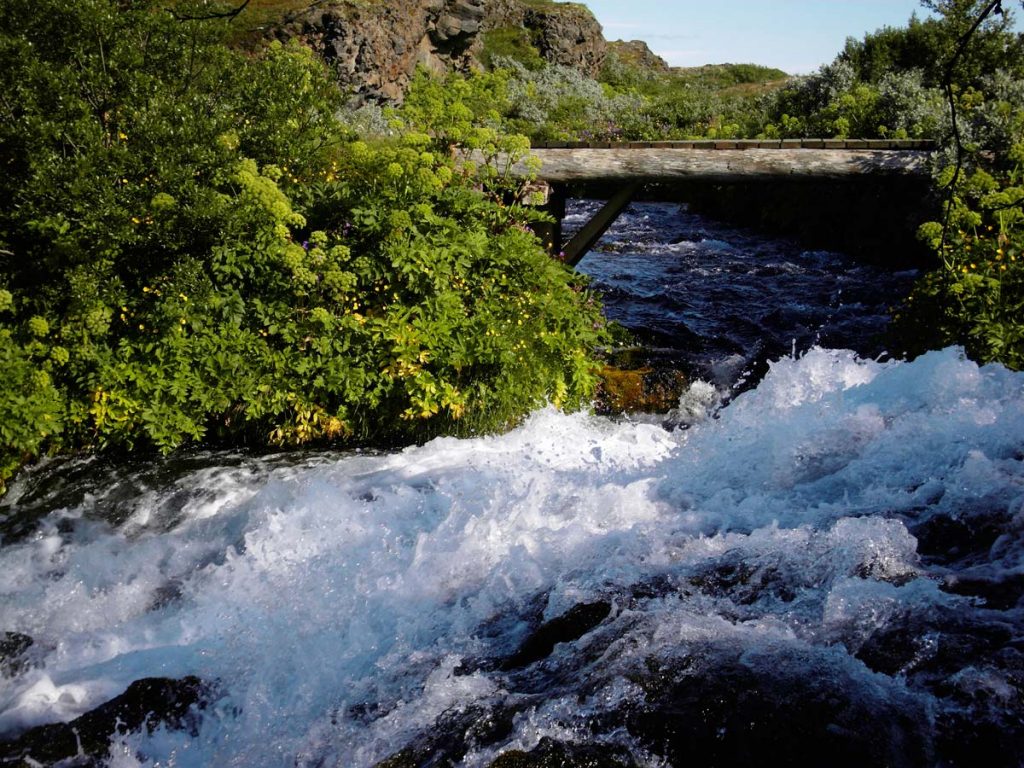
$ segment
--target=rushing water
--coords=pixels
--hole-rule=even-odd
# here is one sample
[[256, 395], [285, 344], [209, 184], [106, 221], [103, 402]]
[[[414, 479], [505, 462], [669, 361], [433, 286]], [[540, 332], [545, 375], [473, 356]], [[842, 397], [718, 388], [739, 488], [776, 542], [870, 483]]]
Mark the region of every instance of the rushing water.
[[[197, 455], [128, 467], [91, 460], [45, 465], [20, 480], [3, 503], [5, 537], [0, 554], [0, 629], [32, 639], [6, 660], [0, 686], [0, 730], [9, 734], [86, 713], [141, 678], [196, 676], [206, 684], [203, 705], [183, 728], [161, 727], [117, 736], [106, 761], [115, 766], [371, 766], [397, 755], [388, 765], [543, 766], [826, 765], [1021, 765], [1024, 754], [1024, 375], [972, 364], [951, 348], [906, 364], [813, 347], [775, 360], [759, 383], [716, 410], [704, 384], [688, 393], [689, 429], [541, 410], [509, 434], [468, 440], [443, 439], [395, 453], [294, 456]], [[685, 239], [708, 224], [681, 213], [680, 240], [657, 249], [639, 233], [668, 207], [641, 208], [610, 235], [611, 248], [585, 264], [604, 285], [616, 285], [612, 313], [652, 306], [657, 291], [678, 296], [679, 307], [652, 309], [642, 321], [671, 338], [675, 326], [729, 340], [726, 346], [682, 344], [712, 371], [743, 351], [745, 336], [698, 309], [718, 299], [688, 294], [686, 287], [709, 284], [745, 293], [744, 318], [798, 316], [810, 342], [843, 333], [879, 303], [869, 290], [849, 299], [850, 267], [740, 233]], [[756, 296], [728, 286], [744, 271], [729, 267], [750, 244], [774, 277], [796, 273], [793, 281]], [[825, 306], [804, 300], [807, 269], [822, 271]], [[635, 292], [623, 285], [632, 266], [640, 275]], [[536, 762], [513, 762], [512, 751], [532, 752]], [[773, 310], [770, 295], [788, 297]]]
[[[767, 361], [817, 345], [837, 349], [853, 349], [872, 359], [885, 351], [879, 337], [892, 307], [907, 295], [916, 273], [912, 270], [885, 269], [833, 252], [803, 249], [793, 242], [769, 238], [709, 220], [671, 203], [633, 203], [600, 243], [578, 266], [594, 278], [594, 286], [605, 296], [608, 317], [637, 332], [653, 351], [656, 359], [679, 362], [723, 388], [735, 385], [740, 374], [753, 373], [755, 379], [765, 370]], [[565, 222], [568, 233], [583, 224], [600, 206], [596, 201], [574, 201]]]

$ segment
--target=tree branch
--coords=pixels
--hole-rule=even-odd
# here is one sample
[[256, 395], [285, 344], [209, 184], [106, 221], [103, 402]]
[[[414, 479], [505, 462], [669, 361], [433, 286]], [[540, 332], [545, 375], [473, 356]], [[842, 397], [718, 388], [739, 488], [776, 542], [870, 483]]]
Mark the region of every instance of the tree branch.
[[959, 38], [956, 48], [945, 69], [943, 83], [950, 112], [956, 156], [953, 176], [944, 188], [945, 198], [941, 245], [945, 246], [947, 237], [953, 199], [963, 168], [965, 152], [958, 122], [958, 113], [953, 85], [953, 79], [956, 66], [963, 57], [972, 38], [983, 22], [994, 13], [1003, 14], [1002, 0], [990, 0], [969, 29]]
[[241, 5], [228, 11], [199, 15], [180, 14], [175, 9], [168, 9], [172, 16], [179, 21], [200, 21], [218, 19], [225, 19], [229, 20], [233, 19], [243, 12], [252, 0], [244, 0]]

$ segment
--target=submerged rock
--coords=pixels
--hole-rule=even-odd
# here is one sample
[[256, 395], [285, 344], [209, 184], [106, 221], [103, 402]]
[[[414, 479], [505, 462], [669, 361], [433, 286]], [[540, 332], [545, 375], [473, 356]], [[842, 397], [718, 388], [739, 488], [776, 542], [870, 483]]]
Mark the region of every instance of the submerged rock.
[[573, 744], [559, 743], [545, 736], [534, 749], [527, 752], [519, 750], [509, 750], [492, 762], [489, 768], [632, 768], [637, 764], [620, 749], [603, 745]]
[[625, 715], [627, 730], [650, 750], [666, 759], [668, 765], [735, 766], [770, 764], [793, 766], [846, 766], [853, 768], [876, 765], [904, 768], [931, 765], [927, 718], [922, 708], [902, 707], [877, 695], [867, 686], [850, 678], [816, 675], [809, 664], [759, 669], [741, 657], [691, 669], [657, 671], [640, 682], [648, 690], [645, 703]]
[[510, 736], [514, 728], [514, 718], [523, 708], [498, 706], [494, 708], [474, 707], [444, 713], [429, 731], [423, 734], [403, 749], [378, 764], [374, 768], [420, 768], [457, 765], [470, 749], [483, 747], [503, 741]]
[[499, 668], [504, 671], [514, 670], [527, 666], [545, 658], [551, 654], [557, 644], [577, 640], [600, 624], [611, 612], [611, 604], [605, 601], [577, 605], [564, 614], [543, 624], [527, 637], [515, 653], [502, 662]]
[[11, 677], [20, 673], [27, 664], [25, 657], [26, 652], [33, 646], [34, 642], [30, 636], [21, 633], [8, 631], [0, 634], [0, 676]]

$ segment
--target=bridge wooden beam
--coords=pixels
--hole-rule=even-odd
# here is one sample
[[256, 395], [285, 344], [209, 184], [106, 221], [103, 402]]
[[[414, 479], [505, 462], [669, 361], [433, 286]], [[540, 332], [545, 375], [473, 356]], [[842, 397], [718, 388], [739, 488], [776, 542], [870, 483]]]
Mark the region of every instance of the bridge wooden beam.
[[534, 175], [552, 184], [570, 184], [576, 182], [644, 182], [703, 181], [721, 183], [759, 180], [786, 179], [839, 179], [862, 175], [885, 176], [923, 175], [929, 172], [929, 152], [919, 150], [783, 149], [718, 149], [714, 150], [663, 148], [585, 149], [558, 149], [531, 149], [531, 155], [541, 160], [541, 170], [532, 174], [523, 161], [513, 166], [512, 174], [524, 177]]

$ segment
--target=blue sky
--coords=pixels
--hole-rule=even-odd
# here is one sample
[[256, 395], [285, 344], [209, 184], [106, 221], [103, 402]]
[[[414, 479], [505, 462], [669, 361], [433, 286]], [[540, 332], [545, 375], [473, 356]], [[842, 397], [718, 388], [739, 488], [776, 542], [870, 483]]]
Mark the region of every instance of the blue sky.
[[849, 35], [858, 38], [885, 25], [903, 26], [915, 10], [921, 18], [926, 15], [918, 0], [720, 0], [583, 0], [603, 26], [607, 39], [641, 39], [673, 66], [691, 66], [713, 63], [755, 63], [779, 68], [791, 74], [806, 74], [833, 60]]

